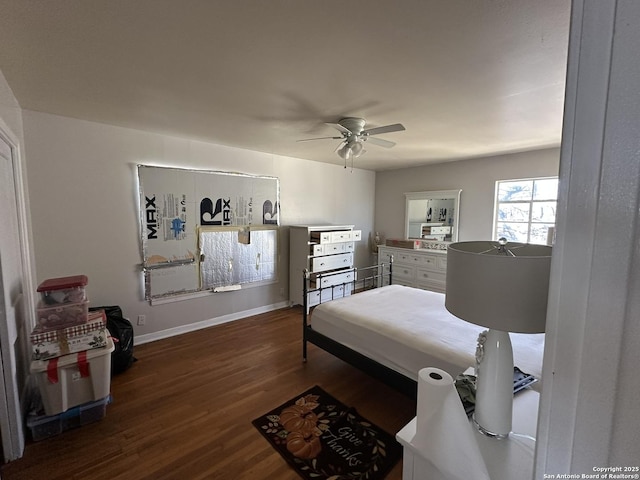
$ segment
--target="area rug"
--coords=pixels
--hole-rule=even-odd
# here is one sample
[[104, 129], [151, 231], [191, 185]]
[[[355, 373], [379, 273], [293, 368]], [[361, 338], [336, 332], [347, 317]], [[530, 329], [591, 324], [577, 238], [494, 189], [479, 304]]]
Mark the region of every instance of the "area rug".
[[401, 456], [403, 450], [394, 437], [359, 415], [355, 409], [345, 406], [317, 385], [251, 422], [289, 464], [304, 478], [310, 480], [326, 479], [337, 480], [379, 480], [384, 478]]

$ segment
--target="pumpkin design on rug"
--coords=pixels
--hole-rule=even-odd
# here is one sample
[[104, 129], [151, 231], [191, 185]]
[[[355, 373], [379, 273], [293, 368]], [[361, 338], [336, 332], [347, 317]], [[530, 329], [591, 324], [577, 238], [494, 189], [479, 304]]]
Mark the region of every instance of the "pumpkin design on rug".
[[334, 398], [319, 387], [315, 386], [275, 409], [252, 422], [267, 440], [302, 477], [307, 479], [356, 480], [373, 480], [382, 479], [401, 457], [401, 448], [394, 437], [360, 416], [354, 408], [349, 408]]

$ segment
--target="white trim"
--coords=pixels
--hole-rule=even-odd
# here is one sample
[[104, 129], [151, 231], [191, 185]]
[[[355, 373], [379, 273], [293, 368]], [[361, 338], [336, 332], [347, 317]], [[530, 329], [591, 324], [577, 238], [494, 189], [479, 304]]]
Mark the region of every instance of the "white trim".
[[[18, 225], [18, 236], [20, 244], [22, 293], [16, 298], [16, 303], [11, 310], [26, 324], [17, 326], [18, 331], [30, 332], [35, 322], [33, 303], [33, 279], [31, 265], [29, 228], [25, 187], [20, 150], [20, 142], [1, 117], [0, 120], [0, 139], [8, 144], [11, 150], [10, 159], [13, 178], [15, 197], [15, 203]], [[23, 415], [26, 402], [24, 396], [28, 390], [27, 384], [29, 380], [28, 371], [18, 371], [17, 365], [13, 365], [2, 362], [3, 370], [9, 369], [12, 376], [13, 388], [5, 388], [1, 399], [3, 409], [8, 415], [8, 432], [3, 432], [2, 439], [4, 457], [5, 461], [11, 461], [19, 458], [23, 455], [25, 444], [25, 433], [23, 419]], [[19, 376], [25, 379], [25, 387], [22, 392], [18, 392]], [[23, 337], [15, 340], [23, 342], [23, 349], [31, 346], [26, 345], [27, 339]], [[15, 359], [19, 365], [24, 363], [17, 361], [23, 359]], [[22, 303], [22, 309], [17, 303]]]
[[640, 282], [639, 262], [640, 176], [637, 129], [640, 100], [628, 92], [635, 92], [640, 65], [635, 51], [640, 40], [640, 3], [632, 0], [573, 0], [572, 7], [569, 56], [561, 154], [557, 236], [553, 253], [542, 386], [535, 463], [535, 479], [550, 475], [593, 473], [595, 467], [637, 465], [639, 456], [637, 403], [640, 387], [636, 380], [640, 300], [637, 287]]
[[268, 312], [287, 307], [289, 307], [289, 302], [287, 301], [243, 311], [225, 315], [218, 317], [182, 326], [172, 328], [153, 333], [140, 335], [135, 337], [135, 344], [139, 345], [179, 335], [221, 324]]
[[32, 242], [29, 225], [28, 190], [23, 165], [21, 148], [19, 140], [7, 125], [1, 117], [0, 120], [0, 136], [12, 147], [12, 155], [14, 178], [14, 185], [16, 197], [16, 206], [18, 215], [19, 229], [19, 236], [21, 245], [22, 263], [24, 277], [23, 294], [27, 300], [25, 304], [25, 313], [29, 321], [29, 332], [35, 325], [35, 307], [36, 303], [35, 298], [35, 281], [33, 273], [33, 268], [31, 252], [31, 248]]

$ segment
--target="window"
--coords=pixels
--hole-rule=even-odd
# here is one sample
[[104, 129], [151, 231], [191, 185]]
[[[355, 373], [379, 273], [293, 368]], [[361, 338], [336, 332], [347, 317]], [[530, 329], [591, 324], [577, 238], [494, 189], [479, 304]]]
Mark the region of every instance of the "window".
[[539, 244], [546, 244], [550, 228], [555, 227], [558, 183], [558, 177], [543, 178], [500, 181], [496, 182], [496, 199], [495, 203], [494, 240], [503, 237], [510, 241]]

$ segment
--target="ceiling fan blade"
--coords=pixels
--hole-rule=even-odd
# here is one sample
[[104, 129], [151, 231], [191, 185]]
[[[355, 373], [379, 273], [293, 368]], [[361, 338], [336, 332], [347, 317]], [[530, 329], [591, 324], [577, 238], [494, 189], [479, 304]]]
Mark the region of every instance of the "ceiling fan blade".
[[372, 137], [368, 137], [366, 141], [382, 147], [389, 148], [390, 148], [396, 145], [396, 143], [394, 142], [378, 138]]
[[370, 135], [376, 135], [384, 133], [387, 133], [406, 130], [402, 124], [398, 123], [396, 124], [388, 125], [364, 130], [361, 134]]
[[345, 134], [352, 134], [352, 132], [348, 129], [340, 124], [336, 123], [326, 123], [326, 125], [328, 125], [336, 129], [342, 133]]
[[341, 139], [344, 137], [316, 137], [318, 138], [313, 138], [297, 140], [296, 142], [303, 142], [316, 140], [329, 139]]

